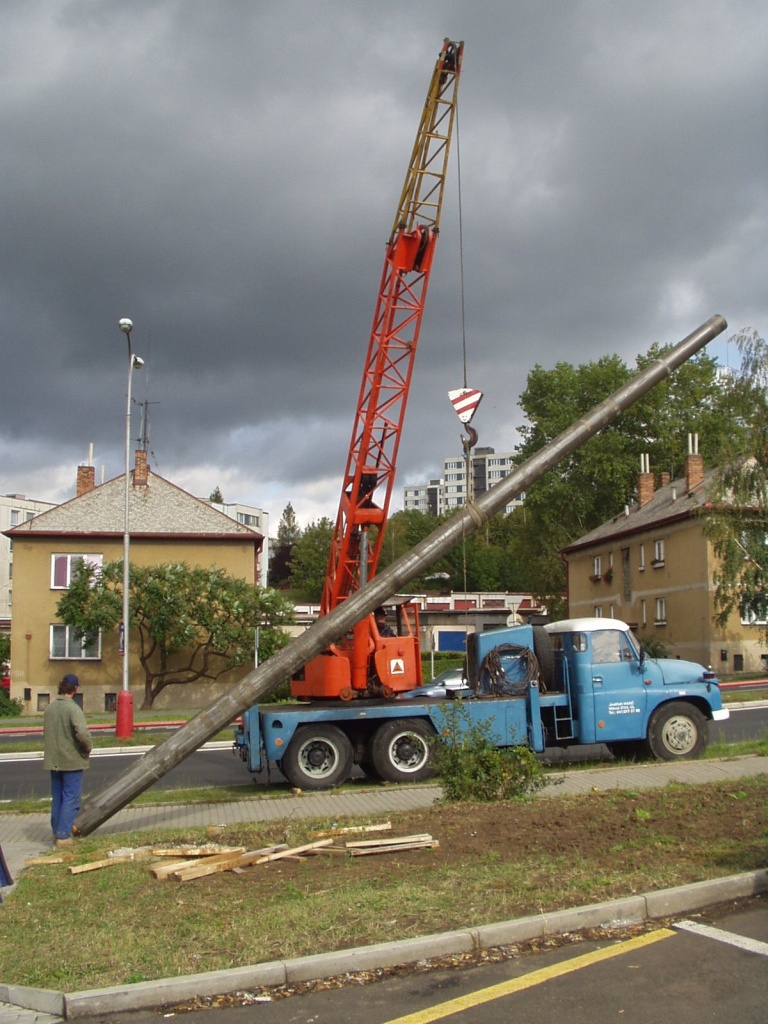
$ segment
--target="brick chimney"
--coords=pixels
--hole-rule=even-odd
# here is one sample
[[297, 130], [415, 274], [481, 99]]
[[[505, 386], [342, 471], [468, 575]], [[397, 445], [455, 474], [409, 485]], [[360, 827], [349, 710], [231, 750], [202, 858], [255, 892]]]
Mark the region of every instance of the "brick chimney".
[[133, 481], [134, 487], [143, 486], [147, 486], [148, 482], [147, 452], [143, 450], [135, 450], [135, 457], [134, 477]]
[[688, 452], [685, 463], [686, 491], [689, 493], [699, 484], [703, 481], [704, 475], [704, 469], [703, 458], [698, 451], [698, 434], [688, 434]]
[[638, 477], [637, 487], [638, 499], [638, 506], [641, 507], [650, 502], [654, 495], [654, 474], [650, 472], [649, 465], [649, 455], [645, 454], [641, 456], [641, 471]]
[[703, 457], [698, 453], [691, 453], [687, 455], [685, 464], [686, 486], [687, 491], [690, 492], [699, 484], [703, 481], [704, 475], [704, 470]]
[[89, 492], [95, 488], [95, 467], [92, 465], [81, 465], [77, 467], [76, 496], [79, 497]]
[[662, 488], [668, 485], [671, 481], [671, 474], [668, 472], [663, 472], [659, 474], [659, 487]]

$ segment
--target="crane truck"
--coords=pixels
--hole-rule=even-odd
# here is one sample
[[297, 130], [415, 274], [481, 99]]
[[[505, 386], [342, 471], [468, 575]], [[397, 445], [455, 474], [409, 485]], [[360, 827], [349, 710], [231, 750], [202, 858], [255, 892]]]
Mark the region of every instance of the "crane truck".
[[[293, 786], [308, 790], [328, 789], [345, 781], [356, 763], [371, 777], [391, 782], [422, 781], [434, 775], [434, 743], [446, 730], [480, 726], [498, 747], [526, 745], [538, 753], [549, 747], [603, 743], [617, 756], [644, 752], [658, 759], [671, 761], [699, 756], [708, 742], [708, 722], [727, 719], [716, 676], [693, 661], [649, 658], [627, 624], [616, 619], [582, 618], [550, 623], [544, 626], [520, 625], [467, 636], [467, 696], [456, 698], [449, 690], [444, 697], [410, 698], [405, 692], [398, 701], [370, 700], [348, 704], [329, 702], [294, 705], [253, 706], [245, 712], [235, 735], [235, 748], [253, 773], [275, 762]], [[446, 710], [454, 699], [460, 700], [461, 715], [447, 716]]]

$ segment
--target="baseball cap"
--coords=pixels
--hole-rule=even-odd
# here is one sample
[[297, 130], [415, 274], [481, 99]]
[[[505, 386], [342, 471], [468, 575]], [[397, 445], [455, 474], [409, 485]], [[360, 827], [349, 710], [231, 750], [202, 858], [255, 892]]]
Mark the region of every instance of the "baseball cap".
[[76, 687], [79, 687], [79, 680], [77, 675], [73, 674], [67, 674], [63, 676], [62, 681]]

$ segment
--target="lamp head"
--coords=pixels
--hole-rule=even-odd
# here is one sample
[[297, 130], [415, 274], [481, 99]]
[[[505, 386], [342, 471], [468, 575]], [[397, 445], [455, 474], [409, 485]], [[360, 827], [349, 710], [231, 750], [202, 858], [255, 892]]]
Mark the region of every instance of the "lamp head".
[[134, 355], [132, 365], [134, 369], [141, 369], [144, 365], [144, 361], [139, 355]]
[[133, 324], [131, 320], [127, 318], [122, 318], [119, 322], [118, 327], [119, 325], [120, 330], [129, 335], [133, 327]]

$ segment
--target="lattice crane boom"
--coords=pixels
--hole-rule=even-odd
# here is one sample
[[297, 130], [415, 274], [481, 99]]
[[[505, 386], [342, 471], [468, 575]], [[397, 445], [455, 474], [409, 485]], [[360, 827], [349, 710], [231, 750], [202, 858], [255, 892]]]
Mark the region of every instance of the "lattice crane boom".
[[320, 613], [329, 612], [376, 573], [394, 481], [398, 451], [442, 207], [464, 43], [445, 39], [433, 72], [385, 256], [330, 554]]

